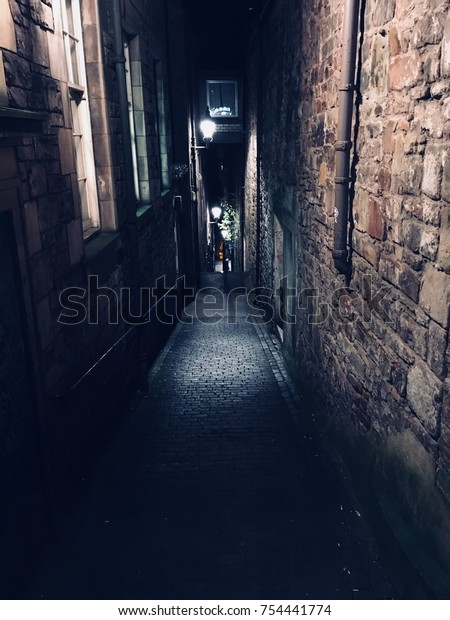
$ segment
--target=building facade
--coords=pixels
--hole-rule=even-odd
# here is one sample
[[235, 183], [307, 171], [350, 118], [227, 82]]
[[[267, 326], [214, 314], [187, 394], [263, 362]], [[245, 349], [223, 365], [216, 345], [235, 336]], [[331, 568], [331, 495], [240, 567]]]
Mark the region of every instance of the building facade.
[[[120, 409], [145, 375], [147, 360], [156, 354], [172, 326], [155, 321], [155, 298], [140, 300], [139, 289], [152, 289], [160, 276], [171, 287], [182, 274], [192, 277], [192, 240], [188, 170], [189, 165], [187, 75], [179, 69], [185, 55], [182, 3], [153, 0], [149, 2], [82, 0], [5, 0], [1, 2], [0, 51], [0, 208], [2, 312], [0, 325], [2, 351], [0, 421], [1, 493], [9, 509], [2, 511], [4, 548], [11, 562], [1, 579], [6, 588], [18, 583], [49, 527], [49, 517], [63, 508], [65, 491], [79, 482], [90, 451], [96, 451], [120, 414]], [[132, 318], [147, 312], [150, 321], [138, 327]], [[179, 125], [183, 116], [185, 129], [174, 133], [171, 119]]]

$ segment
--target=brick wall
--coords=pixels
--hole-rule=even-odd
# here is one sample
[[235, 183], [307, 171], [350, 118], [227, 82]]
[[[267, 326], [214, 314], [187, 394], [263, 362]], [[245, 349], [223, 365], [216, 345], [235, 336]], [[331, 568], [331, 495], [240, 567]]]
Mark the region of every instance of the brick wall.
[[[354, 458], [360, 471], [367, 472], [366, 489], [375, 490], [387, 522], [404, 543], [413, 561], [428, 566], [428, 577], [438, 585], [450, 562], [450, 552], [440, 544], [447, 531], [450, 491], [450, 402], [447, 376], [450, 280], [449, 255], [449, 143], [450, 62], [448, 56], [450, 29], [448, 3], [435, 0], [366, 2], [359, 65], [361, 98], [355, 109], [356, 146], [352, 154], [354, 185], [353, 216], [354, 220], [351, 287], [358, 293], [353, 309], [369, 298], [368, 276], [372, 284], [372, 294], [384, 289], [383, 305], [390, 317], [372, 314], [369, 321], [337, 321], [331, 316], [319, 324], [311, 324], [305, 310], [297, 309], [293, 340], [284, 347], [295, 360], [303, 378], [309, 376], [320, 388], [322, 407], [327, 413], [321, 422], [332, 430], [333, 442], [342, 442], [349, 462]], [[261, 71], [263, 79], [259, 118], [253, 93], [248, 99], [247, 224], [255, 220], [256, 173], [255, 142], [258, 122], [261, 154], [261, 284], [272, 287], [276, 256], [274, 217], [279, 220], [284, 231], [295, 231], [297, 289], [317, 288], [320, 302], [332, 303], [334, 291], [346, 284], [333, 267], [332, 255], [334, 208], [334, 154], [343, 12], [342, 0], [315, 3], [314, 11], [291, 0], [277, 0], [261, 24], [262, 52], [259, 56], [256, 38], [249, 53], [249, 76]], [[247, 259], [254, 274], [255, 238], [247, 237]], [[284, 214], [290, 209], [288, 195], [294, 196], [294, 226]], [[413, 533], [416, 547], [407, 546], [405, 532]]]

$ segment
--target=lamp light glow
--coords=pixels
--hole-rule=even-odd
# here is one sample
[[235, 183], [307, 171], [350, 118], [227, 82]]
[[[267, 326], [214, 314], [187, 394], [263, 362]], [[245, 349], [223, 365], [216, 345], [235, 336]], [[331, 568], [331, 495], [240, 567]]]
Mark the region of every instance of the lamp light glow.
[[209, 119], [204, 119], [200, 124], [200, 129], [203, 135], [204, 142], [208, 142], [212, 140], [215, 132], [216, 130], [216, 125], [213, 121]]
[[211, 209], [211, 211], [212, 215], [215, 221], [219, 220], [221, 216], [222, 212], [222, 211], [221, 207], [216, 206]]

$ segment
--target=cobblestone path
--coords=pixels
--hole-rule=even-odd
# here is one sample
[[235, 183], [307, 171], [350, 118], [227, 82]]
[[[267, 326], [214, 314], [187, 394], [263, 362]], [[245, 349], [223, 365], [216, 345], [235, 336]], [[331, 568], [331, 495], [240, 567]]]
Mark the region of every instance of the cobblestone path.
[[[43, 560], [28, 593], [27, 598], [158, 599], [336, 599], [395, 597], [359, 514], [310, 429], [308, 415], [288, 379], [273, 339], [261, 328], [245, 321], [245, 308], [241, 302], [234, 325], [224, 320], [210, 325], [195, 320], [192, 325], [179, 325], [150, 373], [149, 396], [137, 398], [123, 427], [100, 463], [86, 497], [65, 528], [64, 534]], [[222, 274], [210, 274], [209, 285], [224, 287]]]

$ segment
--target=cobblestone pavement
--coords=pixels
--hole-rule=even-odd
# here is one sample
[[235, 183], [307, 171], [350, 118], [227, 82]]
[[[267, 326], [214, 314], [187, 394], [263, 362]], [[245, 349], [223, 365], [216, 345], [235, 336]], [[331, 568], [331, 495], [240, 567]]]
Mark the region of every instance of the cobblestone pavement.
[[[245, 322], [246, 310], [241, 300], [234, 325], [225, 321], [178, 326], [150, 373], [149, 396], [137, 398], [125, 424], [100, 463], [86, 497], [66, 526], [63, 535], [43, 560], [26, 598], [157, 599], [312, 599], [395, 598], [395, 591], [386, 577], [365, 525], [325, 454], [321, 452], [273, 340], [262, 327]], [[223, 275], [209, 274], [208, 284], [223, 287]], [[228, 284], [238, 283], [237, 274], [228, 274]]]

